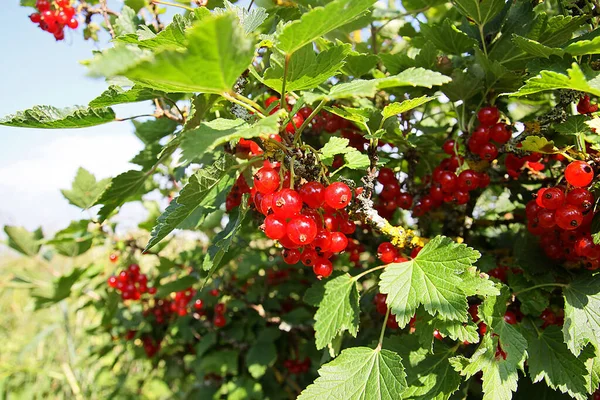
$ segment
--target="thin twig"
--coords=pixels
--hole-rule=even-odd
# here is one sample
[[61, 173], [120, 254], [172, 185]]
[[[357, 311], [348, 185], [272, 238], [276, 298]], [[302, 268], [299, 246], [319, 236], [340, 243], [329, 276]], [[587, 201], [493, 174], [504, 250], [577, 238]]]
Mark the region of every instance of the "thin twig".
[[110, 21], [106, 0], [100, 0], [100, 2], [101, 12], [104, 18], [105, 24], [110, 34], [113, 39], [116, 37], [115, 32], [112, 25]]

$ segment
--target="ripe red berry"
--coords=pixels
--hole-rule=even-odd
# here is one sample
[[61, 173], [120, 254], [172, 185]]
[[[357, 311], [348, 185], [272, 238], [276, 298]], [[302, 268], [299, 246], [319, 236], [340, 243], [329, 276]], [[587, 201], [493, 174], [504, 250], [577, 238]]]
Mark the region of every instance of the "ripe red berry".
[[112, 253], [114, 254], [110, 254], [109, 259], [112, 263], [116, 263], [117, 262], [119, 257], [117, 256], [119, 255]]
[[118, 281], [117, 277], [113, 276], [110, 276], [108, 279], [108, 284], [111, 288], [115, 288], [117, 285]]
[[455, 145], [455, 141], [451, 139], [449, 139], [445, 141], [442, 147], [442, 148], [445, 153], [449, 155], [453, 155], [455, 153], [454, 151]]
[[423, 248], [419, 246], [413, 248], [410, 254], [411, 259], [412, 258], [416, 258], [419, 253], [420, 253]]
[[517, 318], [515, 313], [511, 311], [506, 311], [505, 315], [504, 316], [504, 320], [509, 324], [513, 325], [517, 323]]
[[325, 201], [328, 206], [334, 209], [341, 209], [347, 206], [350, 202], [352, 198], [352, 192], [346, 184], [342, 182], [334, 182], [328, 186], [325, 190]]
[[34, 14], [30, 14], [29, 17], [31, 22], [36, 23], [36, 24], [41, 22], [41, 15], [38, 13], [32, 13]]
[[378, 258], [385, 264], [392, 263], [398, 255], [398, 250], [392, 243], [388, 242], [383, 242], [378, 246], [377, 253]]
[[549, 209], [543, 209], [537, 214], [537, 218], [539, 226], [545, 229], [549, 229], [555, 226], [556, 222], [555, 223], [554, 211]]
[[300, 128], [304, 121], [304, 118], [299, 114], [295, 114], [292, 118], [292, 119], [286, 126], [286, 132], [290, 133], [291, 134], [295, 133], [296, 129]]
[[314, 248], [317, 252], [322, 253], [330, 251], [331, 244], [332, 240], [332, 234], [325, 229], [323, 229], [318, 231], [314, 239], [310, 245], [313, 249]]
[[385, 168], [385, 167], [380, 169], [378, 175], [377, 179], [381, 184], [385, 185], [391, 182], [397, 182], [397, 180], [394, 171], [389, 168]]
[[492, 143], [484, 143], [480, 148], [478, 154], [482, 159], [490, 161], [496, 159], [498, 155], [498, 148]]
[[347, 235], [350, 235], [356, 231], [356, 225], [353, 221], [347, 220], [341, 220], [339, 226], [340, 224], [339, 230], [343, 233]]
[[512, 135], [511, 127], [503, 123], [497, 123], [490, 128], [490, 139], [498, 143], [503, 144], [509, 141]]
[[487, 126], [480, 126], [476, 128], [476, 129], [472, 134], [470, 139], [474, 145], [481, 146], [489, 142], [490, 138], [490, 134], [489, 129]]
[[313, 267], [313, 271], [315, 274], [319, 279], [324, 278], [326, 278], [330, 276], [333, 270], [333, 268], [332, 263], [328, 260], [324, 258], [318, 258], [314, 263]]
[[280, 184], [280, 180], [279, 173], [275, 169], [263, 167], [258, 170], [254, 176], [254, 184], [258, 192], [265, 194], [273, 193], [279, 188]]
[[302, 200], [299, 194], [295, 191], [291, 189], [286, 188], [274, 193], [272, 208], [275, 214], [283, 218], [292, 218], [300, 212], [302, 208]]
[[384, 185], [382, 192], [380, 193], [380, 197], [384, 199], [385, 200], [392, 200], [396, 198], [400, 193], [400, 187], [398, 182], [397, 181], [393, 181]]
[[[264, 103], [266, 108], [269, 108], [271, 105], [272, 104], [276, 102], [278, 102], [281, 100], [276, 96], [271, 96], [267, 98]], [[278, 107], [279, 106], [275, 107], [278, 108]]]
[[585, 214], [593, 208], [594, 202], [594, 197], [592, 193], [588, 190], [584, 188], [576, 188], [567, 193], [566, 200], [567, 203], [576, 206], [581, 212]]
[[217, 303], [214, 308], [214, 312], [217, 314], [224, 314], [226, 310], [226, 305], [223, 303]]
[[290, 240], [296, 244], [301, 245], [307, 245], [313, 242], [317, 234], [317, 226], [313, 219], [303, 215], [301, 215], [296, 217], [289, 221], [286, 229], [287, 235]]
[[490, 126], [496, 123], [500, 117], [499, 112], [497, 108], [492, 106], [488, 106], [480, 109], [477, 115], [478, 119], [482, 125]]
[[299, 250], [295, 249], [284, 249], [282, 253], [282, 256], [286, 264], [293, 265], [299, 262], [301, 258], [301, 254]]
[[214, 317], [213, 322], [214, 326], [218, 328], [221, 328], [225, 326], [227, 322], [226, 317], [221, 314], [216, 314]]
[[277, 240], [283, 238], [287, 233], [287, 225], [284, 219], [273, 214], [269, 215], [265, 218], [264, 225], [264, 229], [265, 235], [271, 239]]
[[67, 23], [66, 25], [71, 29], [77, 29], [79, 25], [79, 23], [76, 18], [71, 18]]
[[458, 188], [467, 191], [471, 191], [476, 189], [479, 185], [479, 179], [478, 175], [475, 171], [468, 169], [470, 170], [465, 170], [460, 173], [458, 177]]
[[199, 299], [198, 299], [194, 302], [193, 306], [195, 310], [199, 310], [203, 308], [203, 300]]
[[592, 238], [588, 236], [584, 236], [584, 237], [579, 238], [575, 243], [574, 249], [576, 254], [581, 257], [588, 257], [593, 250], [594, 248], [594, 244]]
[[541, 197], [541, 202], [543, 207], [551, 210], [555, 210], [564, 204], [565, 200], [565, 196], [563, 190], [557, 187], [549, 188], [544, 191]]
[[453, 192], [456, 187], [457, 183], [457, 177], [455, 173], [448, 171], [444, 171], [439, 174], [437, 181], [438, 181], [440, 185], [442, 190], [446, 193]]
[[567, 166], [565, 170], [565, 177], [568, 183], [576, 187], [584, 187], [589, 185], [592, 181], [594, 177], [594, 173], [590, 165], [583, 161], [574, 161]]
[[438, 340], [443, 340], [443, 336], [441, 334], [438, 329], [435, 329], [433, 333], [433, 337]]
[[555, 215], [555, 219], [556, 223], [561, 229], [568, 230], [574, 230], [578, 228], [582, 224], [583, 220], [583, 214], [576, 207], [572, 205], [566, 204], [556, 210]]
[[490, 183], [490, 178], [488, 174], [484, 172], [480, 172], [479, 174], [478, 172], [479, 182], [479, 188], [483, 188], [481, 189], [488, 187]]
[[476, 304], [472, 304], [471, 306], [470, 304], [468, 311], [474, 323], [477, 323], [480, 319], [478, 315], [478, 307], [480, 307]]
[[325, 186], [318, 182], [312, 181], [305, 184], [299, 189], [299, 193], [302, 199], [302, 201], [310, 207], [315, 209], [320, 208], [323, 204], [325, 200]]
[[36, 8], [41, 12], [50, 10], [50, 2], [47, 0], [37, 0], [36, 3]]
[[209, 292], [210, 295], [214, 297], [217, 297], [219, 294], [219, 290], [217, 289], [211, 289]]
[[152, 295], [156, 294], [157, 290], [156, 287], [149, 287], [148, 289], [148, 293]]
[[331, 235], [331, 241], [330, 245], [329, 250], [330, 251], [334, 253], [339, 253], [345, 250], [348, 245], [348, 239], [344, 233], [338, 232], [332, 232]]
[[305, 248], [301, 255], [300, 259], [302, 263], [306, 266], [313, 266], [318, 257], [318, 255], [315, 250], [309, 248]]
[[407, 193], [401, 193], [397, 196], [396, 200], [396, 204], [401, 208], [404, 209], [410, 209], [413, 203], [413, 196]]

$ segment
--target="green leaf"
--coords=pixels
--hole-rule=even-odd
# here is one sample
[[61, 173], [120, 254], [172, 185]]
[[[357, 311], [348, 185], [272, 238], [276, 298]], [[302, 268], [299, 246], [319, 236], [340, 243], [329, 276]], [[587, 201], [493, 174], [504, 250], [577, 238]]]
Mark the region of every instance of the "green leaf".
[[459, 12], [473, 21], [480, 26], [484, 26], [489, 22], [505, 7], [505, 0], [454, 0], [453, 2]]
[[129, 7], [134, 10], [135, 13], [137, 13], [146, 5], [146, 1], [144, 0], [125, 0], [125, 5]]
[[218, 146], [229, 142], [233, 140], [243, 138], [248, 139], [261, 136], [268, 136], [270, 134], [278, 132], [280, 114], [274, 114], [251, 125], [246, 124], [242, 119], [230, 120], [218, 118], [208, 122], [202, 122], [198, 128], [188, 131], [184, 131], [181, 135], [181, 147], [183, 154], [183, 162], [190, 162], [199, 158], [206, 153], [212, 151]]
[[344, 158], [345, 162], [343, 166], [346, 168], [357, 170], [363, 170], [370, 165], [370, 160], [367, 154], [360, 153], [358, 150], [354, 149], [346, 154], [344, 154]]
[[524, 330], [528, 343], [528, 371], [533, 383], [539, 382], [544, 380], [548, 386], [563, 393], [568, 393], [574, 398], [582, 400], [587, 399], [586, 379], [587, 371], [584, 362], [580, 360], [571, 353], [564, 342], [563, 336], [559, 327], [555, 326], [548, 326], [542, 331], [537, 333], [530, 330]]
[[338, 154], [344, 154], [350, 152], [353, 148], [349, 147], [349, 139], [342, 138], [335, 136], [331, 136], [328, 142], [322, 147], [320, 151], [321, 155], [321, 160], [324, 161], [331, 159]]
[[133, 123], [136, 129], [135, 131], [135, 135], [146, 144], [151, 144], [157, 142], [164, 137], [170, 134], [173, 134], [178, 125], [177, 122], [167, 118], [160, 118], [158, 119], [154, 119], [142, 122], [134, 121]]
[[22, 254], [32, 257], [38, 254], [41, 245], [41, 239], [43, 239], [43, 234], [41, 228], [38, 228], [35, 232], [30, 232], [25, 229], [26, 228], [6, 225], [4, 227], [4, 231], [8, 237], [8, 246]]
[[251, 41], [243, 32], [236, 17], [230, 14], [204, 18], [201, 23], [186, 31], [188, 42], [186, 51], [176, 50], [165, 50], [158, 53], [152, 60], [143, 62], [125, 71], [123, 75], [134, 81], [157, 90], [169, 92], [183, 92], [220, 93], [230, 91], [238, 78], [249, 66], [253, 58], [254, 48]]
[[87, 220], [81, 220], [79, 221], [74, 221], [66, 228], [56, 233], [53, 239], [46, 242], [48, 244], [53, 246], [59, 254], [69, 257], [76, 257], [88, 251], [92, 247], [94, 236], [87, 228], [91, 221]]
[[259, 379], [264, 375], [268, 368], [273, 366], [277, 359], [277, 349], [274, 343], [276, 339], [280, 336], [280, 331], [275, 328], [267, 328], [261, 332], [257, 339], [255, 344], [251, 346], [246, 355], [246, 365], [248, 366], [248, 370], [254, 379]]
[[249, 11], [244, 7], [236, 6], [226, 0], [224, 1], [225, 9], [217, 8], [213, 10], [214, 14], [233, 12], [236, 14], [246, 34], [250, 34], [260, 27], [266, 19], [268, 15], [264, 8], [256, 6]]
[[359, 295], [357, 283], [350, 275], [345, 274], [328, 282], [325, 286], [325, 294], [315, 315], [315, 336], [317, 349], [321, 349], [325, 347], [341, 332], [347, 331], [355, 338], [358, 332], [360, 308], [359, 307]]
[[467, 268], [476, 262], [480, 256], [479, 252], [462, 244], [457, 244], [447, 237], [437, 236], [423, 247], [418, 256], [407, 262], [389, 264], [381, 275], [381, 279], [379, 284], [381, 293], [387, 294], [387, 303], [400, 326], [404, 327], [412, 317], [420, 304], [424, 305], [426, 311], [434, 317], [438, 312], [443, 318], [467, 322], [467, 303], [465, 293], [461, 287]]
[[189, 29], [196, 18], [194, 13], [186, 17], [178, 14], [173, 17], [173, 21], [164, 29], [158, 33], [154, 33], [144, 26], [133, 34], [121, 36], [114, 40], [118, 42], [134, 44], [143, 49], [152, 49], [156, 50], [163, 49], [176, 49], [185, 50], [187, 43], [186, 34], [186, 30]]
[[467, 72], [457, 69], [452, 72], [452, 81], [443, 87], [443, 91], [446, 96], [453, 101], [463, 100], [467, 100], [479, 93], [484, 89], [483, 80], [483, 74], [475, 74], [470, 68]]
[[72, 204], [83, 209], [87, 209], [94, 205], [109, 183], [111, 179], [96, 180], [95, 176], [88, 171], [81, 167], [78, 170], [70, 190], [65, 189], [61, 190], [64, 197]]
[[165, 297], [175, 292], [183, 291], [190, 288], [197, 283], [198, 283], [199, 279], [191, 275], [187, 275], [159, 286], [157, 292], [157, 297]]
[[364, 54], [356, 52], [351, 52], [346, 58], [344, 66], [342, 68], [342, 72], [346, 75], [356, 78], [360, 78], [362, 76], [366, 74], [370, 71], [378, 64], [379, 58], [377, 55], [369, 54]]
[[590, 40], [579, 40], [572, 43], [568, 45], [565, 49], [566, 52], [574, 56], [577, 56], [591, 54], [600, 54], [600, 36], [596, 36], [596, 37]]
[[235, 212], [230, 213], [230, 219], [226, 227], [216, 235], [204, 258], [203, 264], [202, 266], [203, 270], [208, 271], [207, 279], [204, 283], [204, 285], [223, 264], [224, 257], [229, 251], [237, 236], [238, 231], [240, 230], [249, 209], [247, 202], [248, 202], [248, 196], [244, 195], [242, 198], [242, 203]]
[[453, 350], [443, 345], [437, 345], [435, 354], [420, 346], [416, 335], [404, 335], [402, 336], [394, 336], [384, 342], [384, 348], [391, 350], [399, 354], [403, 361], [406, 373], [407, 389], [402, 394], [402, 400], [446, 400], [458, 389], [461, 382], [460, 374], [453, 369], [448, 360], [455, 354]]
[[513, 37], [513, 42], [522, 50], [528, 54], [537, 57], [548, 58], [553, 55], [561, 57], [564, 55], [564, 51], [559, 48], [554, 48], [546, 46], [534, 40], [523, 37], [515, 34]]
[[588, 79], [577, 63], [573, 63], [571, 67], [567, 70], [567, 74], [551, 71], [544, 70], [537, 76], [527, 80], [524, 85], [517, 92], [511, 93], [504, 93], [515, 97], [525, 96], [549, 90], [564, 89], [576, 90], [589, 93], [600, 97], [600, 80], [598, 72], [591, 73]]
[[344, 63], [345, 58], [351, 50], [351, 45], [346, 44], [333, 47], [316, 54], [311, 44], [305, 46], [290, 56], [286, 75], [285, 73], [285, 56], [280, 53], [273, 53], [271, 57], [271, 67], [266, 70], [262, 82], [279, 93], [281, 93], [284, 74], [286, 77], [286, 91], [291, 91], [311, 89], [316, 87], [328, 79], [336, 75]]
[[120, 36], [126, 34], [131, 34], [136, 32], [137, 25], [141, 22], [137, 16], [137, 12], [128, 6], [124, 6], [121, 11], [118, 17], [117, 17], [113, 26], [116, 36]]
[[571, 352], [577, 356], [581, 353], [582, 349], [590, 342], [599, 352], [600, 348], [600, 316], [597, 311], [600, 310], [600, 275], [596, 275], [592, 277], [588, 276], [582, 276], [572, 282], [564, 289], [565, 309], [565, 321], [563, 327], [564, 340]]
[[233, 160], [227, 156], [222, 158], [217, 159], [213, 165], [203, 168], [190, 177], [188, 184], [184, 187], [177, 198], [173, 199], [163, 214], [159, 218], [155, 227], [152, 232], [151, 238], [145, 249], [146, 251], [158, 243], [172, 231], [192, 213], [199, 207], [203, 205], [205, 200], [210, 196], [211, 189], [215, 188], [224, 177], [229, 175]]
[[100, 222], [102, 222], [108, 218], [114, 210], [123, 204], [128, 199], [138, 194], [143, 187], [146, 180], [151, 173], [142, 171], [130, 170], [115, 177], [110, 182], [96, 202], [96, 204], [101, 204], [104, 206], [99, 210], [98, 214]]
[[[592, 357], [588, 358], [585, 362], [585, 367], [588, 372], [590, 372], [585, 375], [587, 392], [591, 393], [595, 392], [600, 385], [600, 357], [596, 354]], [[584, 354], [579, 357], [583, 358]]]
[[143, 62], [143, 61], [152, 59], [152, 52], [146, 49], [142, 49], [133, 45], [128, 45], [116, 42], [115, 47], [109, 48], [99, 53], [96, 53], [92, 59], [88, 60], [84, 63], [88, 68], [88, 74], [92, 77], [112, 77], [121, 75], [129, 69]]
[[142, 87], [135, 86], [130, 89], [126, 90], [118, 86], [112, 85], [104, 92], [99, 96], [90, 102], [89, 107], [98, 108], [121, 104], [139, 102], [166, 96], [163, 92], [155, 91], [151, 89]]
[[484, 337], [481, 344], [470, 359], [460, 356], [450, 359], [451, 363], [456, 370], [468, 379], [480, 371], [483, 371], [483, 400], [512, 399], [512, 392], [517, 391], [518, 369], [523, 369], [526, 356], [527, 342], [515, 327], [506, 323], [502, 320], [494, 331], [494, 335], [487, 333]]
[[388, 105], [382, 110], [383, 120], [393, 116], [404, 113], [420, 106], [434, 99], [433, 97], [423, 96], [421, 97], [405, 100], [401, 102], [395, 102]]
[[560, 133], [566, 135], [585, 135], [591, 133], [591, 128], [585, 123], [590, 119], [584, 115], [575, 115], [567, 117], [566, 121], [560, 123], [554, 126], [555, 130]]
[[38, 309], [55, 304], [69, 297], [73, 286], [86, 271], [84, 268], [78, 268], [76, 267], [69, 273], [60, 277], [53, 282], [53, 288], [54, 294], [50, 297], [46, 297], [37, 295], [33, 295], [36, 301], [35, 308]]
[[52, 129], [64, 129], [89, 127], [115, 121], [116, 116], [113, 110], [109, 108], [88, 108], [79, 106], [61, 109], [50, 106], [34, 106], [33, 108], [10, 115], [0, 119], [0, 125], [16, 127]]
[[454, 54], [458, 55], [472, 50], [477, 45], [477, 41], [458, 29], [451, 23], [449, 19], [445, 19], [442, 24], [428, 25], [430, 24], [420, 24], [421, 31], [424, 37], [430, 41], [440, 50], [448, 54]]
[[157, 161], [159, 154], [163, 151], [164, 147], [158, 143], [153, 143], [148, 145], [137, 154], [130, 161], [130, 163], [136, 164], [141, 166], [145, 169], [149, 169], [154, 166]]
[[600, 214], [596, 214], [593, 218], [590, 230], [591, 232], [594, 244], [600, 244]]
[[371, 7], [376, 2], [373, 0], [333, 0], [323, 7], [315, 7], [310, 11], [302, 15], [300, 19], [285, 25], [278, 38], [279, 42], [276, 46], [285, 53], [291, 54], [320, 37], [356, 19]]
[[300, 394], [297, 400], [327, 400], [331, 399], [360, 400], [364, 399], [375, 400], [399, 400], [406, 387], [405, 373], [400, 356], [390, 350], [375, 350], [365, 347], [357, 347], [344, 350], [339, 356], [319, 369], [319, 377]]

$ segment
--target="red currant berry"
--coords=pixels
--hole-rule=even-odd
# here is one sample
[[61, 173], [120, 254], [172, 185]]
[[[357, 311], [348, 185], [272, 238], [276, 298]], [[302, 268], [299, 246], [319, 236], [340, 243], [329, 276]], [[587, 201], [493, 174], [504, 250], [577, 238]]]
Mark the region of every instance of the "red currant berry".
[[345, 250], [348, 245], [348, 239], [345, 234], [344, 234], [340, 232], [332, 232], [331, 235], [331, 243], [329, 248], [329, 252], [330, 251], [334, 253], [339, 253]]
[[497, 108], [492, 106], [488, 106], [480, 109], [477, 115], [478, 119], [482, 125], [490, 126], [496, 123], [500, 117], [499, 112]]
[[318, 254], [314, 250], [309, 248], [305, 248], [301, 255], [300, 261], [306, 266], [313, 266], [318, 257]]
[[323, 204], [325, 200], [325, 188], [320, 182], [311, 181], [302, 186], [299, 190], [299, 193], [304, 203], [310, 207], [315, 209], [320, 208]]
[[555, 226], [556, 222], [555, 223], [554, 211], [549, 209], [543, 209], [537, 214], [537, 218], [539, 226], [545, 229], [549, 229]]
[[472, 133], [471, 138], [472, 143], [481, 146], [489, 142], [490, 138], [490, 135], [489, 128], [485, 126], [480, 126]]
[[439, 331], [438, 329], [435, 329], [433, 333], [433, 337], [438, 340], [443, 340], [443, 336], [442, 335]]
[[392, 263], [398, 255], [398, 251], [396, 247], [392, 243], [388, 242], [383, 242], [378, 246], [377, 253], [378, 258], [385, 264]]
[[396, 182], [392, 182], [385, 184], [380, 195], [382, 199], [390, 201], [396, 198], [400, 193], [400, 187], [397, 181]]
[[266, 108], [269, 108], [273, 103], [277, 103], [281, 100], [276, 96], [271, 96], [267, 98], [264, 103]]
[[213, 322], [214, 326], [218, 328], [221, 328], [225, 326], [227, 322], [226, 317], [221, 314], [216, 314], [214, 317]]
[[333, 270], [333, 266], [332, 263], [328, 260], [324, 258], [318, 258], [315, 262], [313, 266], [313, 271], [317, 277], [317, 278], [321, 279], [322, 278], [326, 278], [330, 276]]
[[313, 110], [311, 107], [306, 106], [304, 107], [303, 107], [298, 110], [298, 114], [300, 114], [305, 120], [308, 119], [311, 114], [312, 114]]
[[117, 262], [119, 257], [117, 256], [119, 255], [112, 253], [114, 254], [110, 254], [109, 258], [110, 262], [115, 263]]
[[302, 200], [299, 194], [295, 191], [291, 189], [286, 188], [279, 191], [274, 194], [272, 208], [275, 214], [283, 218], [291, 218], [301, 212], [302, 206]]
[[284, 237], [287, 233], [287, 225], [284, 219], [273, 214], [266, 217], [264, 223], [264, 229], [265, 235], [271, 239], [278, 240]]
[[468, 169], [470, 170], [465, 170], [460, 173], [458, 177], [458, 188], [465, 191], [471, 191], [477, 189], [479, 185], [479, 179], [478, 175], [475, 171]]
[[300, 128], [304, 121], [304, 118], [299, 114], [295, 114], [292, 118], [292, 119], [286, 126], [286, 132], [292, 134], [296, 132], [296, 129]]
[[411, 259], [412, 258], [416, 258], [419, 253], [420, 253], [423, 248], [419, 246], [413, 248], [410, 254]]
[[385, 185], [392, 182], [397, 182], [397, 180], [394, 171], [389, 168], [385, 168], [385, 167], [380, 169], [378, 175], [377, 179], [381, 184]]
[[113, 276], [110, 276], [108, 279], [107, 284], [108, 282], [109, 287], [114, 288], [116, 288], [118, 281], [117, 277]]
[[38, 13], [34, 13], [30, 15], [29, 14], [30, 21], [37, 24], [41, 22], [41, 15]]
[[50, 10], [50, 2], [47, 0], [37, 0], [36, 3], [36, 8], [41, 12]]
[[356, 229], [356, 225], [353, 221], [347, 220], [342, 220], [344, 221], [340, 221], [340, 226], [339, 228], [341, 232], [347, 235], [350, 235], [354, 233]]
[[204, 300], [198, 299], [194, 302], [193, 306], [195, 310], [200, 310], [202, 309], [204, 304], [203, 301]]
[[332, 240], [332, 234], [328, 231], [324, 229], [319, 231], [318, 232], [311, 244], [311, 247], [314, 248], [317, 252], [322, 253], [330, 251]]
[[552, 187], [554, 188], [549, 188], [543, 192], [542, 198], [541, 202], [543, 207], [551, 210], [555, 210], [564, 204], [565, 200], [565, 196], [563, 190], [557, 187]]
[[455, 173], [448, 171], [443, 171], [439, 176], [437, 181], [438, 181], [442, 189], [445, 193], [449, 193], [453, 192], [456, 187], [458, 179]]
[[350, 202], [352, 198], [352, 192], [348, 186], [344, 183], [340, 182], [334, 182], [328, 186], [325, 190], [325, 201], [330, 208], [337, 209], [341, 209], [347, 206]]
[[224, 314], [226, 310], [226, 305], [223, 303], [217, 303], [214, 308], [214, 312], [217, 314]]
[[389, 328], [394, 330], [399, 328], [399, 325], [396, 320], [395, 316], [391, 314], [389, 314], [386, 322], [386, 326]]
[[490, 182], [490, 178], [488, 174], [484, 172], [480, 172], [479, 174], [478, 172], [479, 182], [479, 188], [486, 188], [489, 186]]
[[490, 128], [490, 139], [498, 143], [503, 144], [509, 141], [512, 135], [511, 127], [503, 123], [497, 123]]
[[254, 176], [254, 184], [258, 192], [265, 194], [274, 193], [279, 187], [281, 182], [280, 181], [279, 173], [275, 169], [263, 167], [258, 170]]
[[478, 155], [484, 160], [492, 161], [493, 160], [497, 158], [498, 154], [498, 148], [492, 143], [486, 143], [481, 146], [479, 150]]
[[445, 141], [442, 147], [443, 150], [445, 154], [451, 155], [455, 154], [455, 150], [454, 152], [455, 146], [455, 141], [451, 139], [449, 139]]
[[296, 244], [301, 245], [307, 245], [313, 242], [317, 234], [317, 226], [313, 219], [304, 215], [300, 215], [292, 219], [287, 225], [286, 231], [289, 239]]
[[157, 290], [156, 287], [149, 287], [148, 289], [148, 293], [152, 295], [156, 294]]
[[584, 188], [576, 188], [567, 193], [566, 200], [567, 203], [576, 206], [581, 212], [585, 214], [593, 208], [594, 202], [594, 197], [592, 193], [588, 190]]
[[583, 220], [583, 214], [575, 206], [567, 204], [557, 209], [555, 213], [555, 219], [556, 223], [561, 229], [568, 230], [574, 230], [578, 228], [582, 224]]
[[214, 297], [220, 296], [219, 295], [219, 290], [217, 289], [211, 289], [209, 292], [210, 295]]
[[283, 259], [286, 264], [293, 265], [299, 262], [301, 258], [301, 254], [299, 250], [295, 249], [284, 249], [282, 253], [282, 255]]
[[584, 236], [584, 237], [579, 238], [575, 243], [574, 249], [576, 254], [581, 257], [588, 257], [593, 250], [594, 248], [594, 244], [592, 238], [588, 236]]
[[594, 173], [590, 165], [583, 161], [574, 161], [567, 166], [565, 170], [565, 177], [568, 183], [576, 187], [584, 187], [589, 185], [592, 181], [594, 177]]
[[480, 319], [478, 315], [478, 307], [480, 307], [476, 304], [472, 304], [471, 306], [470, 304], [468, 311], [474, 323], [477, 323]]
[[66, 25], [71, 29], [73, 29], [73, 30], [78, 28], [79, 24], [78, 20], [74, 18], [71, 18], [67, 23]]
[[504, 316], [504, 320], [509, 324], [513, 325], [517, 323], [517, 318], [516, 314], [511, 311], [506, 311], [505, 315]]

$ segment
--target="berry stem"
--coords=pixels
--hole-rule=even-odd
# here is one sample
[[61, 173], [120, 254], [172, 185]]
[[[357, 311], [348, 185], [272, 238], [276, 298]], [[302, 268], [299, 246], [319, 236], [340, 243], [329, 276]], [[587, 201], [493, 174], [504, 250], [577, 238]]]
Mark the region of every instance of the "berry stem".
[[238, 105], [257, 115], [261, 118], [265, 118], [265, 115], [261, 112], [253, 107], [253, 106], [242, 101], [233, 96], [229, 93], [223, 92], [225, 93], [221, 93], [222, 97], [223, 97], [229, 101]]
[[152, 3], [156, 4], [160, 4], [168, 6], [171, 6], [184, 9], [191, 12], [194, 12], [194, 9], [190, 7], [185, 6], [180, 4], [172, 3], [167, 1], [161, 0], [152, 0]]
[[352, 278], [355, 282], [356, 281], [366, 275], [377, 270], [383, 269], [388, 266], [387, 265], [386, 263], [386, 265], [382, 265], [377, 267], [372, 268], [361, 273], [357, 275]]
[[282, 86], [280, 100], [280, 109], [285, 110], [287, 109], [286, 104], [286, 85], [288, 68], [290, 59], [290, 55], [286, 53], [285, 57], [284, 66], [284, 70]]
[[234, 97], [239, 100], [244, 102], [250, 105], [264, 115], [266, 115], [266, 110], [257, 103], [254, 101], [246, 97], [239, 93], [234, 93]]
[[388, 307], [385, 315], [381, 330], [377, 348], [380, 349], [381, 349], [385, 333], [386, 325], [387, 325], [387, 321], [389, 317], [390, 313], [390, 307]]
[[301, 135], [303, 131], [306, 127], [314, 118], [321, 110], [325, 105], [327, 103], [327, 99], [323, 99], [312, 112], [309, 116], [309, 117], [305, 119], [301, 126], [297, 130], [294, 137], [294, 144], [297, 144], [299, 142]]

